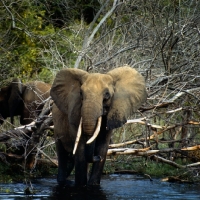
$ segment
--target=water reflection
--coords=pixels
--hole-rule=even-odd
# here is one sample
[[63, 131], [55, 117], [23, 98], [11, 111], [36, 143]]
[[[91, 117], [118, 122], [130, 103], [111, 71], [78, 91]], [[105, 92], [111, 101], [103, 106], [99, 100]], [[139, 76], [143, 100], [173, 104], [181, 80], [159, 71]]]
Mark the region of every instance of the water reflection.
[[50, 196], [59, 199], [65, 199], [82, 200], [93, 200], [91, 199], [100, 200], [105, 200], [107, 199], [106, 194], [101, 188], [102, 187], [66, 187], [62, 188], [58, 187], [55, 187], [52, 195]]
[[18, 183], [14, 184], [0, 184], [0, 199], [9, 200], [27, 199], [25, 198], [33, 199], [56, 199], [89, 200], [103, 200], [107, 199], [110, 200], [114, 200], [147, 199], [179, 199], [183, 200], [196, 199], [200, 199], [200, 185], [196, 184], [179, 184], [174, 183], [162, 182], [158, 179], [154, 179], [151, 181], [141, 176], [131, 175], [111, 175], [107, 176], [102, 176], [101, 187], [86, 187], [82, 188], [71, 185], [62, 188], [57, 186], [56, 177], [50, 178], [37, 179], [31, 182], [31, 187], [34, 188], [34, 194], [29, 196], [24, 195], [24, 190], [29, 184]]

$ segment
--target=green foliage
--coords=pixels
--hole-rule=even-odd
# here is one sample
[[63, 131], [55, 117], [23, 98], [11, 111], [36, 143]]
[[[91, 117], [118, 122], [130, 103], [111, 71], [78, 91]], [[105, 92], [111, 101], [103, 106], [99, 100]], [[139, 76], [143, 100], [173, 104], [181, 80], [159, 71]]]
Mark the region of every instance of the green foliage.
[[51, 168], [49, 165], [49, 164], [38, 165], [34, 172], [30, 173], [28, 171], [24, 171], [24, 170], [21, 165], [17, 164], [11, 164], [0, 162], [0, 183], [10, 183], [15, 182], [24, 181], [24, 179], [29, 179], [37, 177], [42, 177], [46, 176], [53, 175], [57, 174], [57, 168]]
[[[39, 6], [35, 6], [28, 1], [24, 1], [20, 4], [14, 4], [10, 12], [12, 12], [15, 23], [15, 27], [9, 31], [9, 39], [8, 44], [11, 48], [7, 48], [3, 55], [0, 59], [3, 63], [4, 58], [6, 65], [1, 67], [7, 70], [5, 73], [13, 77], [17, 75], [18, 77], [28, 79], [32, 77], [36, 73], [40, 72], [42, 66], [42, 62], [38, 59], [40, 56], [40, 48], [44, 48], [43, 41], [43, 37], [50, 35], [54, 33], [54, 27], [50, 24], [46, 24], [44, 17], [45, 11]], [[4, 23], [8, 26], [0, 25], [0, 30], [2, 30], [9, 26], [12, 22], [10, 18], [6, 18]], [[4, 70], [0, 68], [1, 72]]]
[[15, 181], [20, 181], [24, 179], [24, 174], [22, 169], [20, 169], [19, 165], [15, 164], [13, 165], [9, 165], [6, 163], [0, 162], [0, 182], [3, 183], [11, 183]]
[[[24, 80], [35, 79], [35, 77], [44, 78], [44, 81], [50, 82], [51, 80], [45, 76], [45, 74], [49, 75], [48, 71], [56, 69], [56, 70], [62, 68], [64, 64], [67, 66], [73, 66], [77, 57], [77, 53], [82, 44], [82, 35], [76, 34], [76, 32], [81, 33], [85, 29], [80, 29], [80, 25], [82, 21], [82, 16], [86, 23], [90, 23], [93, 19], [95, 14], [98, 10], [100, 5], [98, 1], [91, 0], [77, 1], [69, 0], [71, 1], [55, 0], [57, 1], [50, 0], [46, 5], [46, 1], [40, 0], [38, 2], [25, 0], [10, 3], [4, 0], [4, 4], [0, 3], [2, 7], [0, 14], [1, 18], [0, 29], [1, 33], [0, 40], [0, 44], [3, 48], [0, 51], [0, 82], [11, 77], [18, 77]], [[43, 68], [48, 68], [48, 70], [43, 70]]]
[[53, 77], [52, 71], [48, 70], [50, 69], [42, 68], [40, 72], [36, 77], [37, 80], [42, 80], [47, 83], [52, 83]]

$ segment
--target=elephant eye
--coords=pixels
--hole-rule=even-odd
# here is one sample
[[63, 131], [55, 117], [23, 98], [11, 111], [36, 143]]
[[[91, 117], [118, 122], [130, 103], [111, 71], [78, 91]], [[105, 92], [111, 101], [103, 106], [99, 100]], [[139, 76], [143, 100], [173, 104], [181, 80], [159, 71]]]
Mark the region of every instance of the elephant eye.
[[81, 98], [83, 98], [83, 94], [81, 90], [80, 93]]
[[110, 97], [110, 93], [108, 92], [107, 91], [104, 95], [104, 100], [108, 100]]

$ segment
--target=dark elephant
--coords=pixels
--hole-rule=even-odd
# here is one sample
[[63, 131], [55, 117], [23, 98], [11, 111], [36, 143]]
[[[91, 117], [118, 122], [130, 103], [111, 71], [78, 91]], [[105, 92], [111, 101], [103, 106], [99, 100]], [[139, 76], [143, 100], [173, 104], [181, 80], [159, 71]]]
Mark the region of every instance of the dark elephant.
[[23, 125], [27, 124], [33, 121], [39, 113], [39, 112], [42, 108], [42, 104], [41, 103], [50, 96], [50, 91], [51, 85], [43, 82], [41, 81], [34, 81], [24, 84], [23, 85], [19, 79], [15, 78], [9, 85], [0, 89], [0, 124], [2, 124], [7, 117], [11, 117], [11, 121], [12, 125], [14, 121], [14, 116], [20, 116], [20, 123]]
[[[76, 69], [63, 69], [56, 75], [50, 94], [55, 103], [52, 112], [58, 159], [58, 173], [57, 180], [60, 185], [65, 184], [67, 178], [71, 172], [75, 164], [75, 185], [99, 185], [105, 161], [112, 130], [121, 126], [126, 123], [128, 117], [132, 115], [145, 101], [147, 97], [144, 78], [134, 69], [128, 66], [124, 66], [111, 70], [107, 74], [93, 73], [90, 74], [82, 70]], [[88, 177], [88, 163], [93, 163], [90, 175]]]

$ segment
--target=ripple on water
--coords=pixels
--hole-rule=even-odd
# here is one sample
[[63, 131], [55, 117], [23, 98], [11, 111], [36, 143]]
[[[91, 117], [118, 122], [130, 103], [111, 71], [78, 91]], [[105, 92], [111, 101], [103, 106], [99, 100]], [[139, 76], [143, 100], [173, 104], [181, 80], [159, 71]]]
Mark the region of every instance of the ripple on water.
[[[60, 199], [60, 197], [67, 199], [74, 199], [78, 200], [87, 199], [103, 200], [107, 199], [112, 200], [123, 200], [138, 199], [136, 200], [145, 199], [172, 199], [191, 200], [200, 199], [200, 185], [192, 184], [194, 185], [162, 182], [158, 179], [154, 179], [151, 181], [141, 176], [133, 175], [126, 175], [115, 174], [111, 175], [102, 176], [101, 187], [83, 188], [77, 188], [72, 186], [68, 187], [61, 188], [57, 187], [56, 178], [45, 178], [33, 180], [31, 183], [23, 184], [25, 183], [0, 184], [0, 199], [9, 200], [17, 200], [24, 199], [25, 195], [24, 194], [24, 190], [27, 186], [34, 189], [34, 193], [31, 197], [31, 199]], [[70, 178], [73, 179], [73, 177]]]

